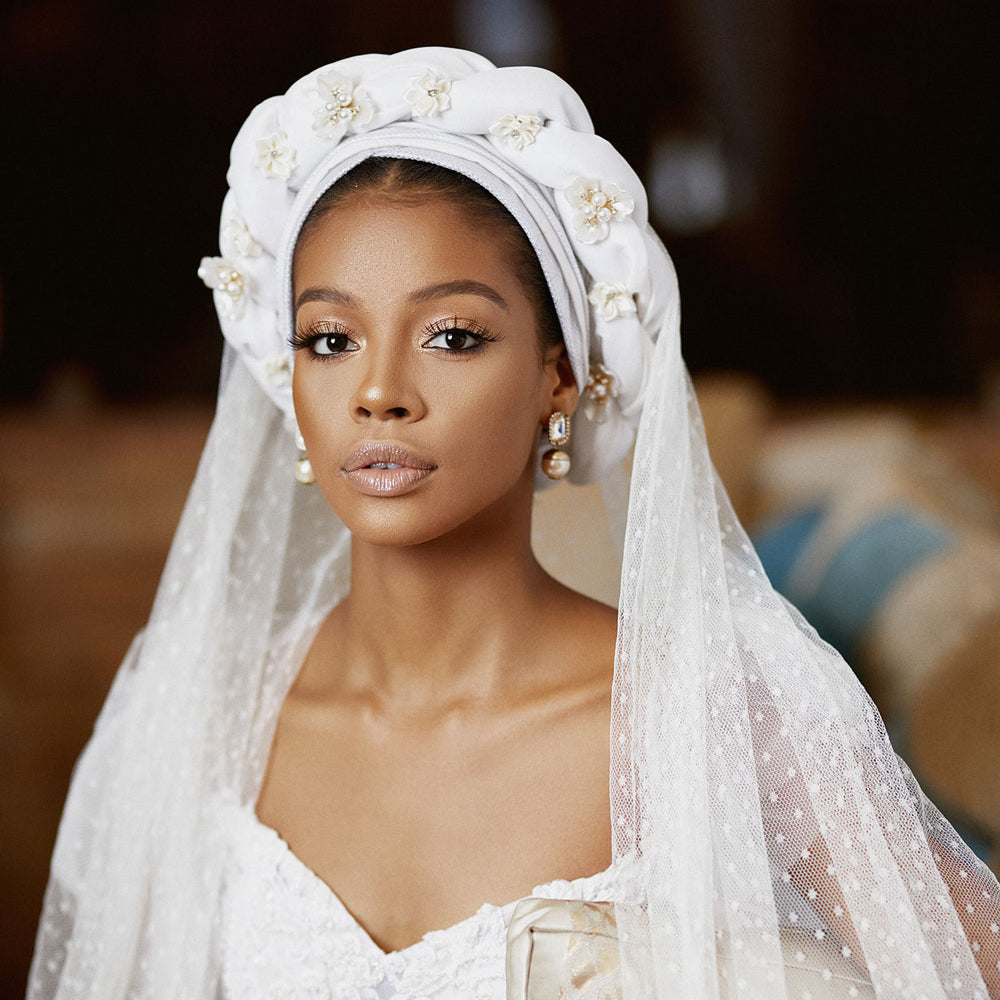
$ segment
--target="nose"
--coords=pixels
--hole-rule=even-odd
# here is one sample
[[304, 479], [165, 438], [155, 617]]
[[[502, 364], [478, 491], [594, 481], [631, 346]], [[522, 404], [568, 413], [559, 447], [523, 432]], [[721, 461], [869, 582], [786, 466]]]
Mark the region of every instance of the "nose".
[[350, 410], [355, 421], [362, 422], [373, 420], [394, 420], [411, 421], [419, 419], [424, 415], [424, 404], [414, 380], [410, 360], [402, 353], [388, 345], [380, 346], [370, 343], [365, 350], [364, 364], [360, 366], [361, 376], [350, 401]]

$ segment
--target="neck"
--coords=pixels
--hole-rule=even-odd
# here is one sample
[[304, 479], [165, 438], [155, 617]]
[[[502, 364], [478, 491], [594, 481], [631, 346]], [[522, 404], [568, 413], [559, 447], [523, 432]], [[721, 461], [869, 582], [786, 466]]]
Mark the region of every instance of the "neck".
[[541, 610], [555, 583], [537, 564], [529, 545], [532, 495], [529, 489], [522, 501], [489, 509], [460, 528], [432, 541], [408, 547], [377, 546], [357, 539], [352, 543], [351, 592], [337, 611], [338, 646], [351, 681], [378, 690], [386, 699], [427, 700], [488, 696], [513, 679], [520, 667], [529, 666], [534, 634], [541, 628]]

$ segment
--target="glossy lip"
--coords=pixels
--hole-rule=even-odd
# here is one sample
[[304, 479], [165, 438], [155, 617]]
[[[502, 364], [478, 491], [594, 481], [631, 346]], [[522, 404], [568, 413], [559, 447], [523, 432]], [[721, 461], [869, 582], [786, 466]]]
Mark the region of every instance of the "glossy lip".
[[[432, 473], [437, 468], [432, 462], [409, 451], [400, 444], [390, 441], [375, 441], [363, 443], [343, 461], [342, 471], [346, 478], [362, 493], [374, 496], [393, 496], [405, 494], [414, 486]], [[372, 468], [380, 464], [390, 465], [392, 468]]]

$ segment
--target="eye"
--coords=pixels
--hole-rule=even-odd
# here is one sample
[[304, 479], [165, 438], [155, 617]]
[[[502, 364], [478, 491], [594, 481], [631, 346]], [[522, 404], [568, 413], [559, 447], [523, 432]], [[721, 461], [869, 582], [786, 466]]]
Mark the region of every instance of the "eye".
[[427, 347], [457, 352], [465, 351], [477, 347], [484, 342], [482, 337], [468, 330], [453, 328], [435, 335], [424, 345]]
[[343, 332], [334, 332], [317, 335], [309, 344], [309, 348], [315, 355], [328, 356], [351, 352], [358, 349], [357, 345]]
[[430, 338], [424, 343], [423, 347], [448, 353], [470, 353], [482, 348], [486, 343], [500, 340], [499, 336], [492, 334], [477, 321], [455, 316], [435, 322], [427, 328]]
[[337, 327], [323, 323], [310, 329], [296, 330], [289, 340], [290, 347], [296, 352], [303, 351], [315, 357], [327, 359], [356, 351], [360, 348], [346, 331]]

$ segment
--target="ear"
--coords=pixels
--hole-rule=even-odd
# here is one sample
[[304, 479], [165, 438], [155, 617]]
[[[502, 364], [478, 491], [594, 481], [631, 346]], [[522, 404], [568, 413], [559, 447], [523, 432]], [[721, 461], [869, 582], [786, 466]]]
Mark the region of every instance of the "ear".
[[544, 402], [547, 408], [543, 416], [545, 421], [552, 412], [559, 410], [570, 415], [574, 414], [579, 401], [579, 389], [575, 381], [570, 361], [564, 343], [547, 348], [544, 360], [544, 367], [549, 379], [550, 391]]

